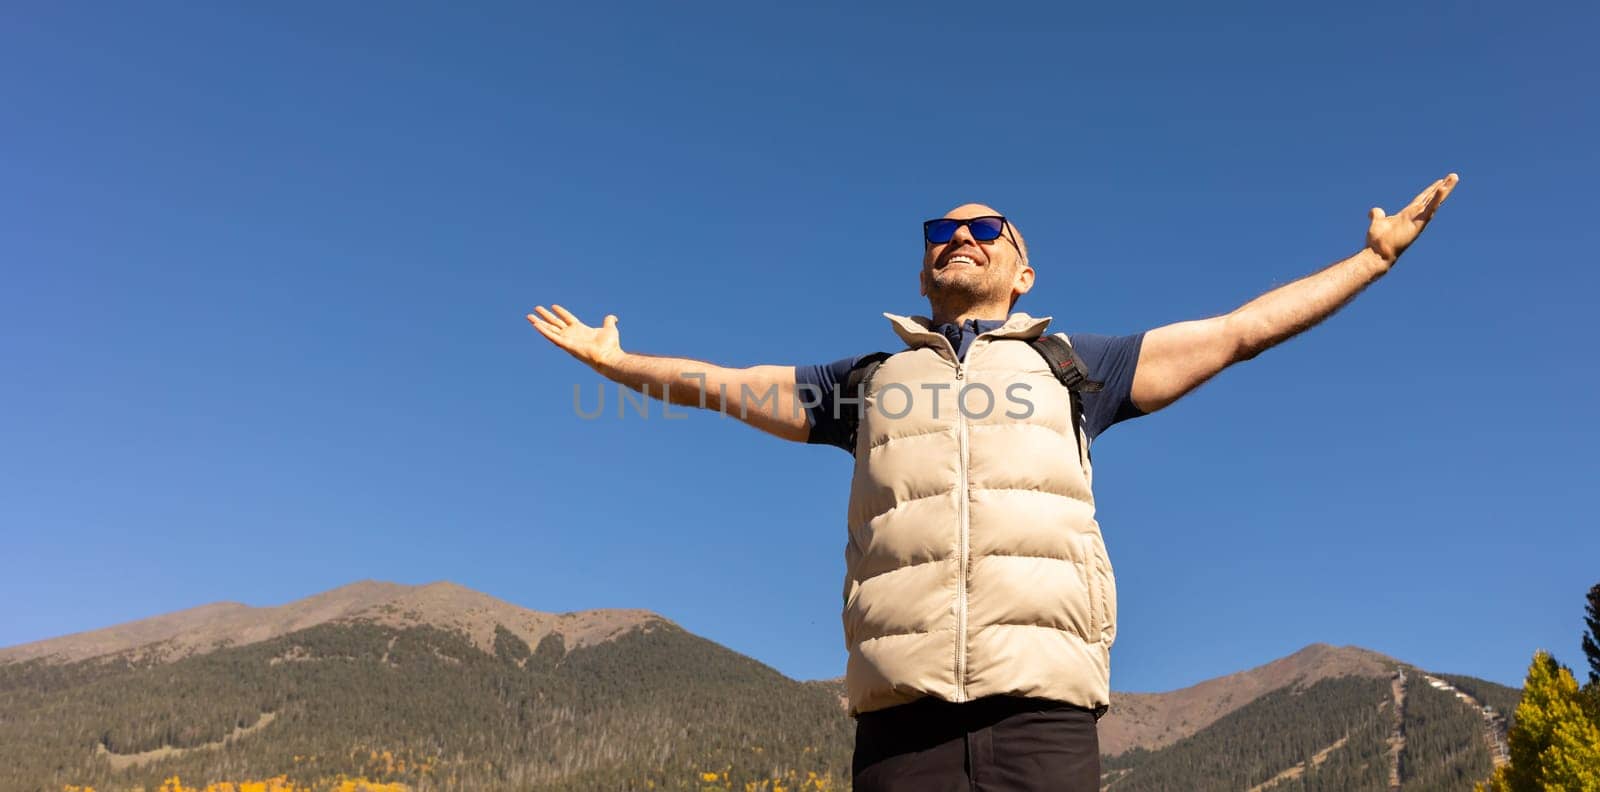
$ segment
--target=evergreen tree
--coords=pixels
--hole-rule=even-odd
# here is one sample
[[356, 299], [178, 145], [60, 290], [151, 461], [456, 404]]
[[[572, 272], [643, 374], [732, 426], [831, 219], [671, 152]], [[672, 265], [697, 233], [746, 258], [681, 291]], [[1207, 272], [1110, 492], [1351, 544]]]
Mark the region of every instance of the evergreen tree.
[[1559, 665], [1551, 655], [1541, 650], [1535, 654], [1525, 684], [1522, 699], [1516, 711], [1516, 722], [1509, 734], [1510, 764], [1497, 769], [1488, 786], [1489, 792], [1542, 792], [1546, 790], [1570, 790], [1574, 792], [1600, 792], [1600, 730], [1584, 712], [1577, 682], [1569, 670]]
[[1588, 592], [1585, 623], [1588, 628], [1581, 642], [1590, 668], [1589, 675], [1589, 686], [1600, 686], [1600, 583], [1596, 583]]
[[1590, 667], [1589, 681], [1582, 691], [1584, 708], [1591, 722], [1600, 728], [1600, 584], [1596, 584], [1588, 591], [1585, 619], [1587, 629], [1582, 639], [1583, 649]]

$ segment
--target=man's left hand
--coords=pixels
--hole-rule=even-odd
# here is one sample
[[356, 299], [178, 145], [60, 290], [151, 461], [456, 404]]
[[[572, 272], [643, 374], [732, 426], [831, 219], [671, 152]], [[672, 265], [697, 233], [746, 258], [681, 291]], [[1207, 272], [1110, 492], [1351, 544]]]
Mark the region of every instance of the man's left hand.
[[1404, 208], [1394, 215], [1386, 215], [1381, 207], [1373, 207], [1369, 213], [1370, 223], [1367, 235], [1367, 246], [1387, 264], [1392, 265], [1404, 250], [1412, 244], [1459, 181], [1457, 174], [1451, 173], [1423, 190]]

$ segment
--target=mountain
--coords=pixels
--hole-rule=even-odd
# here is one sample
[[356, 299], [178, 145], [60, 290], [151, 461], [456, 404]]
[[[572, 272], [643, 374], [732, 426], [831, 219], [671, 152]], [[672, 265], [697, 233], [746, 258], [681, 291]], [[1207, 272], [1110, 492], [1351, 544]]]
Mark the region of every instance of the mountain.
[[599, 610], [560, 614], [531, 611], [446, 582], [416, 587], [365, 581], [271, 609], [224, 603], [0, 651], [0, 790], [61, 790], [68, 785], [155, 789], [175, 774], [186, 783], [257, 780], [283, 775], [321, 791], [343, 775], [402, 782], [417, 790], [689, 788], [711, 772], [736, 780], [781, 778], [791, 790], [813, 774], [839, 788], [847, 776], [852, 727], [834, 696], [682, 629], [668, 619], [643, 610]]
[[1114, 708], [1099, 722], [1102, 753], [1115, 756], [1135, 747], [1155, 750], [1198, 732], [1228, 714], [1270, 692], [1295, 684], [1306, 686], [1325, 679], [1347, 676], [1386, 679], [1393, 674], [1398, 662], [1366, 649], [1313, 644], [1291, 655], [1259, 667], [1210, 680], [1176, 691], [1156, 694], [1118, 693]]
[[[1466, 676], [1430, 673], [1368, 649], [1314, 644], [1264, 665], [1166, 693], [1113, 693], [1113, 707], [1099, 723], [1104, 789], [1119, 792], [1186, 790], [1273, 792], [1293, 790], [1471, 790], [1505, 755], [1505, 734], [1521, 691]], [[810, 683], [842, 697], [844, 690], [842, 677]]]
[[1150, 792], [1175, 789], [1212, 790], [1470, 790], [1506, 758], [1505, 733], [1521, 692], [1472, 677], [1434, 674], [1364, 649], [1317, 644], [1266, 665], [1162, 695], [1113, 694], [1114, 708], [1124, 708], [1115, 721], [1109, 713], [1104, 720], [1103, 788], [1120, 792]]
[[665, 620], [646, 610], [595, 610], [566, 614], [551, 614], [525, 609], [449, 582], [413, 586], [370, 580], [360, 581], [281, 606], [254, 607], [232, 602], [215, 603], [117, 626], [1, 649], [0, 663], [42, 658], [59, 662], [122, 654], [133, 660], [173, 661], [225, 647], [251, 644], [337, 620], [362, 619], [398, 627], [427, 625], [464, 632], [480, 649], [492, 650], [496, 625], [502, 625], [524, 641], [535, 645], [552, 631], [561, 634], [570, 646], [584, 646], [601, 642], [649, 621]]
[[[528, 610], [453, 584], [404, 585], [364, 580], [275, 608], [219, 603], [98, 630], [0, 650], [0, 790], [61, 790], [68, 785], [153, 790], [175, 774], [186, 783], [283, 777], [320, 792], [344, 775], [399, 782], [416, 789], [847, 789], [854, 725], [844, 713], [842, 679], [798, 682], [645, 610], [598, 610], [558, 614]], [[1510, 712], [1519, 692], [1481, 680], [1426, 672], [1365, 649], [1316, 644], [1269, 664], [1167, 693], [1118, 693], [1100, 728], [1107, 790], [1312, 789], [1465, 789], [1487, 774], [1504, 721], [1483, 711]]]

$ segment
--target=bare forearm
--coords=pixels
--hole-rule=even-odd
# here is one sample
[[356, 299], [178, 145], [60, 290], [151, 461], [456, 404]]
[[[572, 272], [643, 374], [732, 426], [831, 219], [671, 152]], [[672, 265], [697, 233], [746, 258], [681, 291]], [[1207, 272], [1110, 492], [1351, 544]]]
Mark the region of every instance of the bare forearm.
[[603, 376], [626, 387], [672, 404], [717, 410], [781, 438], [803, 442], [809, 438], [810, 425], [805, 408], [810, 406], [797, 397], [795, 369], [791, 366], [760, 365], [743, 368], [729, 368], [687, 358], [657, 356], [625, 352], [621, 347], [617, 316], [607, 315], [599, 328], [588, 326], [559, 304], [547, 309], [540, 305], [526, 318], [543, 336]]
[[595, 370], [612, 381], [655, 398], [667, 400], [673, 405], [700, 407], [716, 410], [722, 409], [725, 394], [729, 400], [737, 400], [740, 386], [738, 369], [731, 369], [692, 359], [623, 352], [614, 359], [595, 365]]
[[1391, 264], [1368, 247], [1363, 250], [1320, 271], [1268, 292], [1254, 299], [1224, 317], [1228, 329], [1227, 336], [1234, 341], [1233, 360], [1247, 360], [1323, 321], [1388, 271]]
[[794, 368], [790, 366], [760, 365], [747, 368], [729, 368], [685, 358], [665, 357], [623, 352], [594, 367], [601, 374], [622, 385], [675, 405], [715, 410], [740, 420], [756, 428], [785, 439], [802, 442], [808, 439], [810, 427], [803, 403], [797, 393]]
[[1401, 212], [1389, 217], [1378, 206], [1370, 210], [1366, 246], [1361, 251], [1318, 272], [1271, 291], [1226, 314], [1205, 319], [1179, 322], [1152, 329], [1144, 335], [1131, 390], [1131, 400], [1147, 413], [1169, 405], [1233, 363], [1252, 358], [1326, 319], [1378, 278], [1384, 276], [1415, 239], [1459, 180], [1453, 172], [1424, 189]]

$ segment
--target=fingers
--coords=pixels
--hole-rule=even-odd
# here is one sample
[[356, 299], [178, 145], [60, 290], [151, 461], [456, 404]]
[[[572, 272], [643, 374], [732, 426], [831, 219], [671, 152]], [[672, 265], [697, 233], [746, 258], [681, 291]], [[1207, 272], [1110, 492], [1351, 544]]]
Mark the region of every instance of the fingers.
[[[534, 308], [535, 313], [526, 314], [526, 318], [532, 326], [548, 339], [565, 348], [569, 348], [582, 334], [574, 335], [572, 331], [579, 329], [590, 330], [576, 316], [559, 304], [552, 304], [549, 309], [541, 305]], [[606, 316], [603, 323], [606, 329], [615, 331], [618, 320], [614, 313]]]
[[1406, 207], [1409, 211], [1413, 208], [1421, 208], [1429, 203], [1433, 203], [1441, 192], [1446, 195], [1450, 194], [1450, 190], [1456, 189], [1456, 182], [1461, 181], [1461, 176], [1452, 173], [1428, 186], [1416, 195]]
[[569, 348], [571, 341], [565, 333], [569, 326], [566, 321], [542, 306], [535, 306], [536, 314], [531, 313], [526, 315], [527, 320], [546, 338], [564, 349]]
[[1437, 209], [1453, 190], [1460, 178], [1455, 174], [1451, 173], [1439, 182], [1439, 185], [1428, 204], [1423, 210], [1419, 217], [1420, 221], [1425, 223], [1429, 221]]
[[[1431, 184], [1415, 196], [1396, 216], [1401, 217], [1417, 218], [1425, 207], [1425, 203], [1447, 179], [1440, 179]], [[1387, 216], [1381, 207], [1373, 207], [1369, 212], [1369, 220], [1374, 222], [1383, 219]]]
[[552, 307], [557, 314], [569, 324], [574, 325], [584, 325], [576, 316], [559, 304], [553, 304]]
[[1438, 192], [1435, 192], [1426, 205], [1422, 207], [1413, 214], [1413, 221], [1420, 225], [1425, 225], [1431, 218], [1440, 200]]
[[1413, 198], [1399, 214], [1414, 218], [1423, 210], [1428, 202], [1442, 183], [1443, 179], [1435, 181]]
[[551, 341], [559, 343], [561, 337], [561, 333], [560, 329], [538, 318], [532, 314], [528, 314], [527, 318], [534, 328]]
[[553, 326], [558, 329], [564, 328], [566, 324], [565, 320], [558, 317], [542, 306], [536, 306], [535, 310], [541, 320]]
[[1459, 176], [1453, 172], [1445, 177], [1436, 181], [1417, 195], [1402, 213], [1419, 222], [1426, 223], [1437, 208], [1450, 193], [1459, 180]]

